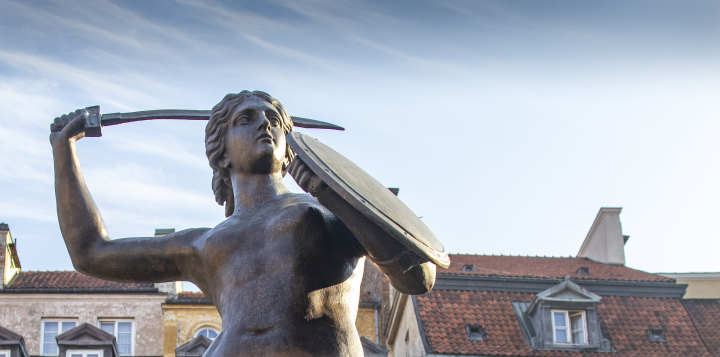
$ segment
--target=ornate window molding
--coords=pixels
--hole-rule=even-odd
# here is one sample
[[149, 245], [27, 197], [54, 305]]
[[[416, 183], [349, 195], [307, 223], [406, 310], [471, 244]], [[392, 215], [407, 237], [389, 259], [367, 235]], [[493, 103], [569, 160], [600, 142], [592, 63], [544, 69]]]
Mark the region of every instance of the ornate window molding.
[[515, 302], [513, 305], [524, 335], [529, 346], [536, 350], [556, 350], [591, 351], [608, 352], [612, 351], [609, 340], [603, 337], [596, 307], [601, 297], [579, 286], [566, 277], [563, 282], [537, 294], [531, 303]]

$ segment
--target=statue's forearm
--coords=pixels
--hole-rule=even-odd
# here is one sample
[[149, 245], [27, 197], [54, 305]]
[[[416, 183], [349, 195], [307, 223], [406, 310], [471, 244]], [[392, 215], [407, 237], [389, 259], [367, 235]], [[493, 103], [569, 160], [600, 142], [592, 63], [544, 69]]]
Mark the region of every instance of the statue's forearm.
[[87, 188], [81, 171], [74, 140], [63, 142], [56, 142], [53, 146], [53, 151], [55, 170], [55, 186], [58, 216], [61, 232], [74, 265], [79, 270], [84, 270], [88, 265], [92, 265], [93, 255], [93, 250], [108, 238], [104, 222]]
[[383, 261], [391, 259], [405, 249], [401, 243], [391, 237], [383, 230], [379, 226], [363, 215], [331, 189], [326, 189], [316, 196], [320, 203], [327, 208], [339, 219], [347, 226], [363, 246], [372, 260]]
[[366, 250], [370, 258], [390, 280], [394, 287], [403, 293], [414, 294], [421, 294], [430, 290], [434, 286], [436, 272], [434, 264], [420, 257], [389, 235], [376, 224], [362, 214], [329, 188], [317, 195], [318, 200], [346, 225]]

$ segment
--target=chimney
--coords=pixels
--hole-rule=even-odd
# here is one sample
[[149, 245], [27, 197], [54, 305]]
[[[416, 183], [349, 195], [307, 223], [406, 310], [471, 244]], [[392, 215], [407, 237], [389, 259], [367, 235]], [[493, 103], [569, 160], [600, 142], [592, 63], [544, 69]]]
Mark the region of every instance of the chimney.
[[10, 281], [20, 272], [21, 267], [15, 241], [13, 240], [9, 229], [9, 225], [3, 222], [4, 223], [0, 223], [0, 266], [3, 270], [3, 277], [2, 284], [0, 284], [0, 290], [5, 288]]
[[175, 232], [175, 228], [156, 228], [155, 231], [155, 237], [157, 237], [167, 235]]
[[618, 208], [602, 207], [598, 213], [576, 257], [585, 257], [602, 263], [622, 265], [625, 265], [624, 245], [630, 237], [622, 234], [622, 229], [619, 217], [622, 208]]

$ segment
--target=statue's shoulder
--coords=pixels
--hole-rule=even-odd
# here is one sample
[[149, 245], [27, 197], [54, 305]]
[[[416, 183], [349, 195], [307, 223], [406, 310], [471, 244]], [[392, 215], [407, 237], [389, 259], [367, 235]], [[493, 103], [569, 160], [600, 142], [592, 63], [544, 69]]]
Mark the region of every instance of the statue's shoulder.
[[318, 199], [309, 194], [303, 193], [289, 193], [291, 194], [284, 195], [282, 199], [281, 206], [285, 209], [293, 210], [304, 213], [308, 212], [325, 218], [323, 219], [329, 223], [335, 224], [339, 222], [336, 216], [327, 208], [320, 203]]
[[316, 198], [309, 194], [305, 193], [290, 193], [281, 196], [281, 204], [283, 207], [306, 206], [314, 206], [323, 207]]

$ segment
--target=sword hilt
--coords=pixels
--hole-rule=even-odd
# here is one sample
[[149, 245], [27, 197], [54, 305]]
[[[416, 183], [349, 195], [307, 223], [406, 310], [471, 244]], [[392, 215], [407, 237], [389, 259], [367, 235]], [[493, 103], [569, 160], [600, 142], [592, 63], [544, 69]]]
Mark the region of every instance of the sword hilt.
[[85, 127], [85, 136], [90, 137], [102, 137], [102, 118], [99, 106], [92, 106], [84, 108], [88, 114], [86, 118]]

